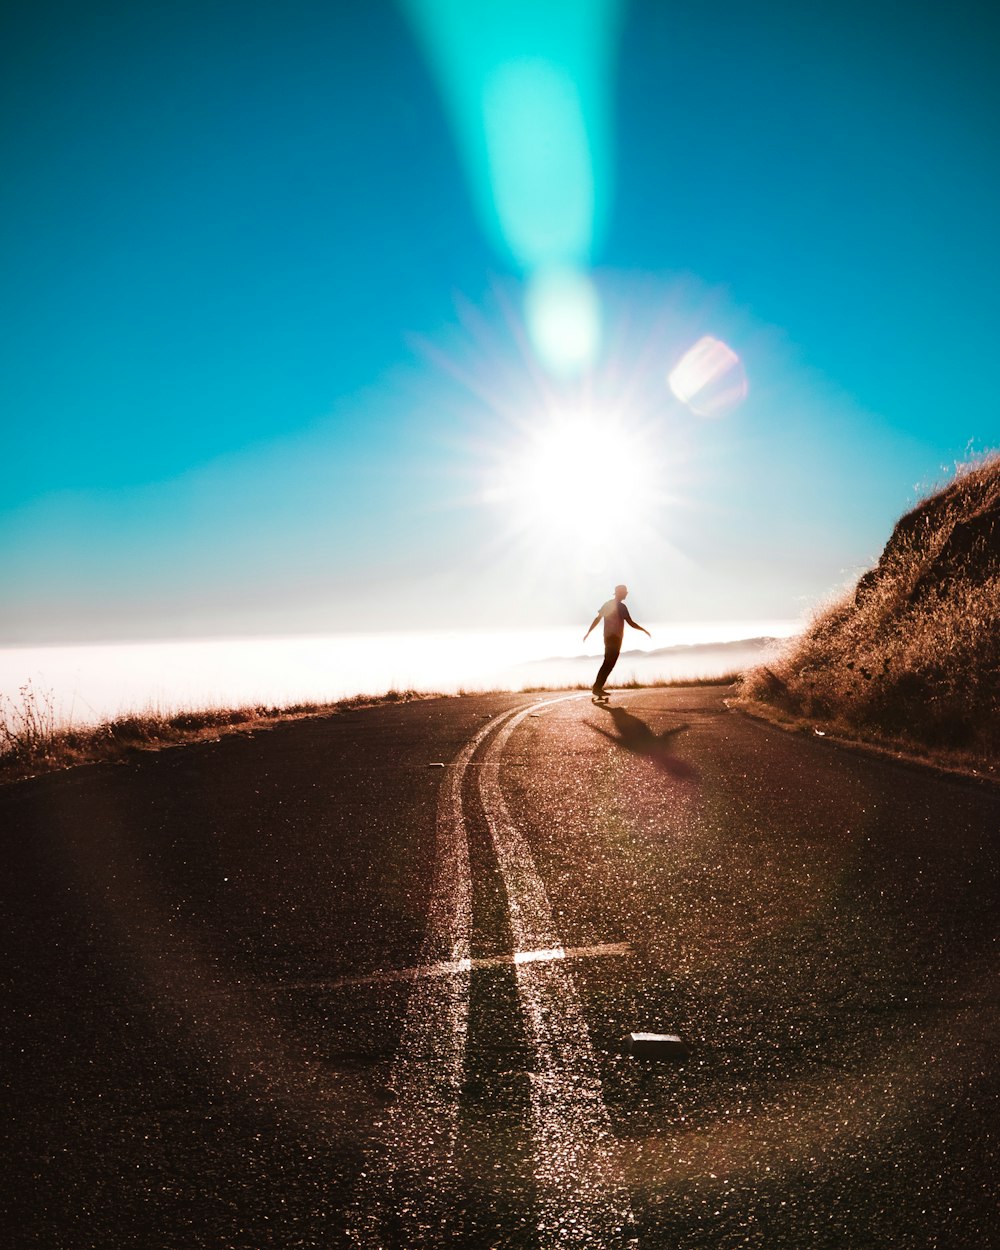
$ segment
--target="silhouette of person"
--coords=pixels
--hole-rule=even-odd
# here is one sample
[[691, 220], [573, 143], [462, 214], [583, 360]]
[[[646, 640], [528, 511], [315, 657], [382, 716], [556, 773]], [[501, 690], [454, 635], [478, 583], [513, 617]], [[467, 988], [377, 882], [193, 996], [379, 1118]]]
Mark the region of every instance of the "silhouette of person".
[[621, 584], [615, 587], [614, 597], [602, 605], [584, 637], [584, 642], [603, 617], [605, 651], [604, 660], [599, 670], [592, 689], [594, 695], [601, 696], [604, 692], [604, 684], [618, 660], [623, 640], [625, 623], [644, 633], [650, 638], [649, 631], [634, 621], [624, 603], [628, 590], [627, 586]]

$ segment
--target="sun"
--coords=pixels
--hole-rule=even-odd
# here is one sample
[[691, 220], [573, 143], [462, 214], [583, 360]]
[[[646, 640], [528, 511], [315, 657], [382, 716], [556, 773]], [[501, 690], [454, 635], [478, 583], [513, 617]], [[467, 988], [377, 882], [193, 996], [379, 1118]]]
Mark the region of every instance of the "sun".
[[525, 433], [522, 444], [511, 450], [502, 493], [515, 508], [520, 526], [540, 539], [565, 538], [613, 523], [612, 514], [624, 499], [632, 516], [644, 512], [654, 501], [653, 459], [648, 441], [614, 416], [574, 412], [553, 413]]

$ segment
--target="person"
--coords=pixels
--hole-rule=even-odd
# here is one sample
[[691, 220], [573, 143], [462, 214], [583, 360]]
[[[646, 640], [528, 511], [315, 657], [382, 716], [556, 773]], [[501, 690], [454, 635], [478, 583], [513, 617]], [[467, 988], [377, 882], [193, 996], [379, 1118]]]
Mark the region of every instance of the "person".
[[627, 586], [621, 584], [615, 587], [614, 598], [607, 601], [599, 610], [584, 637], [585, 642], [596, 626], [603, 618], [605, 651], [604, 660], [599, 670], [592, 689], [594, 695], [599, 697], [604, 695], [604, 684], [618, 660], [623, 640], [625, 623], [644, 633], [650, 638], [649, 631], [634, 621], [624, 603], [628, 590]]

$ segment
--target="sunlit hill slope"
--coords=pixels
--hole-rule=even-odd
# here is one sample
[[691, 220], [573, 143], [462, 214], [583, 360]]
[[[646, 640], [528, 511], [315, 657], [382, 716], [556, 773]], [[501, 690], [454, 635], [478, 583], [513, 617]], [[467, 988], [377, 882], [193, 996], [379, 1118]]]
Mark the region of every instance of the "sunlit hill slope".
[[960, 468], [953, 482], [900, 518], [876, 566], [861, 577], [854, 591], [819, 613], [809, 627], [776, 660], [747, 672], [742, 683], [743, 698], [769, 704], [797, 717], [826, 722], [855, 736], [900, 743], [996, 766], [1000, 763], [1000, 453]]

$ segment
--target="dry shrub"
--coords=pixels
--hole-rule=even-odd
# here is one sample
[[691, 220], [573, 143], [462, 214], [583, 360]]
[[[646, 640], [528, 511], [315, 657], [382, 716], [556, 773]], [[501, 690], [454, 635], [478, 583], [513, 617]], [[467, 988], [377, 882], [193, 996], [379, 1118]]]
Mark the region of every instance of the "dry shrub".
[[744, 676], [742, 695], [776, 705], [797, 716], [832, 721], [848, 729], [930, 748], [963, 751], [995, 762], [1000, 759], [1000, 456], [994, 455], [960, 470], [955, 480], [900, 520], [876, 568], [861, 579], [856, 590], [825, 608], [777, 660]]
[[57, 721], [52, 693], [37, 691], [30, 680], [19, 688], [17, 700], [0, 693], [0, 759], [16, 758], [35, 763], [43, 762], [51, 751], [58, 734]]

